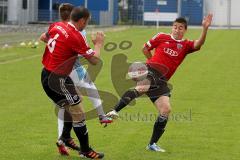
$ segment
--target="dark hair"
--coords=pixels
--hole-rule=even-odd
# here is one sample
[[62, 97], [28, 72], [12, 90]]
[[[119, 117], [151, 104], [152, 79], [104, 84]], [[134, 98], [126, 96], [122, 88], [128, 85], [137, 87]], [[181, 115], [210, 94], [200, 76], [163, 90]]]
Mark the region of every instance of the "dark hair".
[[185, 29], [187, 29], [187, 24], [188, 26], [187, 21], [184, 17], [179, 17], [177, 18], [176, 19], [173, 23], [177, 23], [175, 22], [179, 23], [184, 24]]
[[59, 7], [59, 13], [61, 20], [66, 21], [70, 20], [70, 15], [74, 7], [72, 4], [68, 3], [62, 3]]
[[84, 7], [80, 6], [82, 7], [75, 7], [72, 11], [71, 16], [71, 20], [75, 22], [79, 21], [81, 18], [88, 19], [90, 17], [90, 13], [88, 9]]

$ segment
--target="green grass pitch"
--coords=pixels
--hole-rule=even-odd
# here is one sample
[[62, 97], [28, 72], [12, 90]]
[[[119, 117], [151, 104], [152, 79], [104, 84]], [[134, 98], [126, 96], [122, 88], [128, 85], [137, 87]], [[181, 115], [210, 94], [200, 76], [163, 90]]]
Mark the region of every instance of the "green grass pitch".
[[[172, 109], [172, 114], [165, 133], [159, 143], [162, 147], [166, 149], [167, 153], [156, 153], [144, 150], [149, 140], [154, 122], [144, 119], [144, 116], [157, 113], [156, 109], [147, 98], [138, 99], [136, 104], [125, 109], [121, 114], [122, 118], [105, 128], [100, 125], [97, 119], [89, 120], [87, 123], [90, 135], [90, 143], [96, 150], [105, 152], [105, 160], [141, 160], [139, 159], [160, 160], [238, 160], [240, 156], [240, 97], [240, 53], [239, 49], [240, 35], [240, 30], [210, 30], [205, 44], [200, 51], [187, 57], [170, 82], [173, 86], [171, 101]], [[25, 47], [16, 47], [5, 49], [0, 49], [0, 82], [1, 86], [0, 99], [0, 104], [1, 108], [0, 115], [0, 160], [75, 160], [79, 159], [77, 153], [71, 151], [71, 157], [62, 157], [58, 155], [55, 144], [57, 137], [57, 119], [54, 113], [54, 108], [52, 104], [46, 96], [41, 87], [40, 79], [41, 67], [41, 55], [44, 50], [43, 43], [36, 49]], [[106, 32], [106, 42], [114, 42], [118, 44], [125, 39], [133, 42], [133, 46], [127, 50], [122, 50], [118, 48], [110, 52], [102, 51], [102, 59], [104, 63], [103, 67], [97, 79], [96, 84], [99, 89], [109, 92], [117, 96], [111, 81], [111, 62], [113, 56], [122, 53], [128, 57], [128, 62], [141, 61], [145, 61], [141, 51], [141, 46], [157, 32], [170, 32], [169, 28], [161, 28], [157, 29], [135, 27], [119, 32]], [[189, 29], [187, 36], [190, 39], [197, 39], [200, 33], [200, 29]], [[84, 97], [84, 104], [87, 110], [91, 109], [91, 103]], [[141, 119], [131, 118], [127, 115], [136, 115], [140, 113]]]

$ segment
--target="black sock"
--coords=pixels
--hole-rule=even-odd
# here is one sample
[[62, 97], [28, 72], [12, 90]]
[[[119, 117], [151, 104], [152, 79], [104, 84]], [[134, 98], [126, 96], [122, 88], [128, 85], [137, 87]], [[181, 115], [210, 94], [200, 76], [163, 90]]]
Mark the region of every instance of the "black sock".
[[61, 138], [66, 140], [67, 139], [71, 138], [71, 135], [70, 135], [72, 127], [72, 120], [71, 116], [68, 111], [65, 110], [64, 115], [64, 124], [62, 133]]
[[152, 143], [157, 143], [160, 138], [163, 134], [165, 130], [164, 127], [165, 129], [168, 119], [168, 117], [162, 116], [160, 115], [157, 119], [154, 125], [153, 130], [152, 136], [150, 141], [150, 145], [154, 144]]
[[61, 139], [67, 139], [71, 138], [70, 131], [71, 133], [72, 126], [72, 122], [64, 122], [63, 131], [62, 132]]
[[115, 110], [118, 112], [126, 106], [134, 99], [140, 96], [139, 92], [135, 89], [131, 90], [129, 90], [126, 92], [124, 94], [117, 105], [114, 107], [114, 111]]
[[89, 142], [88, 131], [86, 126], [85, 121], [81, 121], [83, 122], [73, 122], [73, 128], [76, 135], [79, 141], [82, 153], [83, 152], [88, 152], [90, 150], [89, 146]]

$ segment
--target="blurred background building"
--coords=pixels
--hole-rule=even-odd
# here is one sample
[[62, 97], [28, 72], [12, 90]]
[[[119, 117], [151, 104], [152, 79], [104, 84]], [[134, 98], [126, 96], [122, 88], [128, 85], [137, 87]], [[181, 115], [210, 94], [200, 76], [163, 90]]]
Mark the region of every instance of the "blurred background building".
[[137, 25], [155, 25], [156, 23], [163, 24], [168, 24], [178, 16], [182, 16], [187, 18], [190, 25], [200, 25], [202, 20], [203, 16], [211, 11], [214, 15], [213, 25], [218, 26], [240, 26], [240, 11], [238, 8], [240, 5], [240, 0], [0, 0], [0, 24], [12, 24], [23, 25], [31, 23], [38, 23], [58, 21], [58, 8], [61, 3], [66, 2], [71, 3], [77, 6], [81, 5], [86, 7], [92, 12], [92, 17], [91, 24], [105, 26], [109, 26], [118, 24]]

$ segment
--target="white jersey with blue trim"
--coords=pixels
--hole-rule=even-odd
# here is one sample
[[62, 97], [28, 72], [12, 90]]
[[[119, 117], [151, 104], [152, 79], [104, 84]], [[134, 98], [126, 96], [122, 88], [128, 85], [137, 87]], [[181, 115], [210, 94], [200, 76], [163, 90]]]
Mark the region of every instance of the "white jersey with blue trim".
[[[87, 73], [86, 69], [81, 65], [80, 60], [82, 57], [83, 56], [78, 56], [78, 57], [73, 67], [74, 71], [75, 69], [78, 75], [78, 77], [81, 81], [82, 80], [86, 77]], [[84, 30], [80, 32], [82, 35], [86, 37], [86, 31]]]

